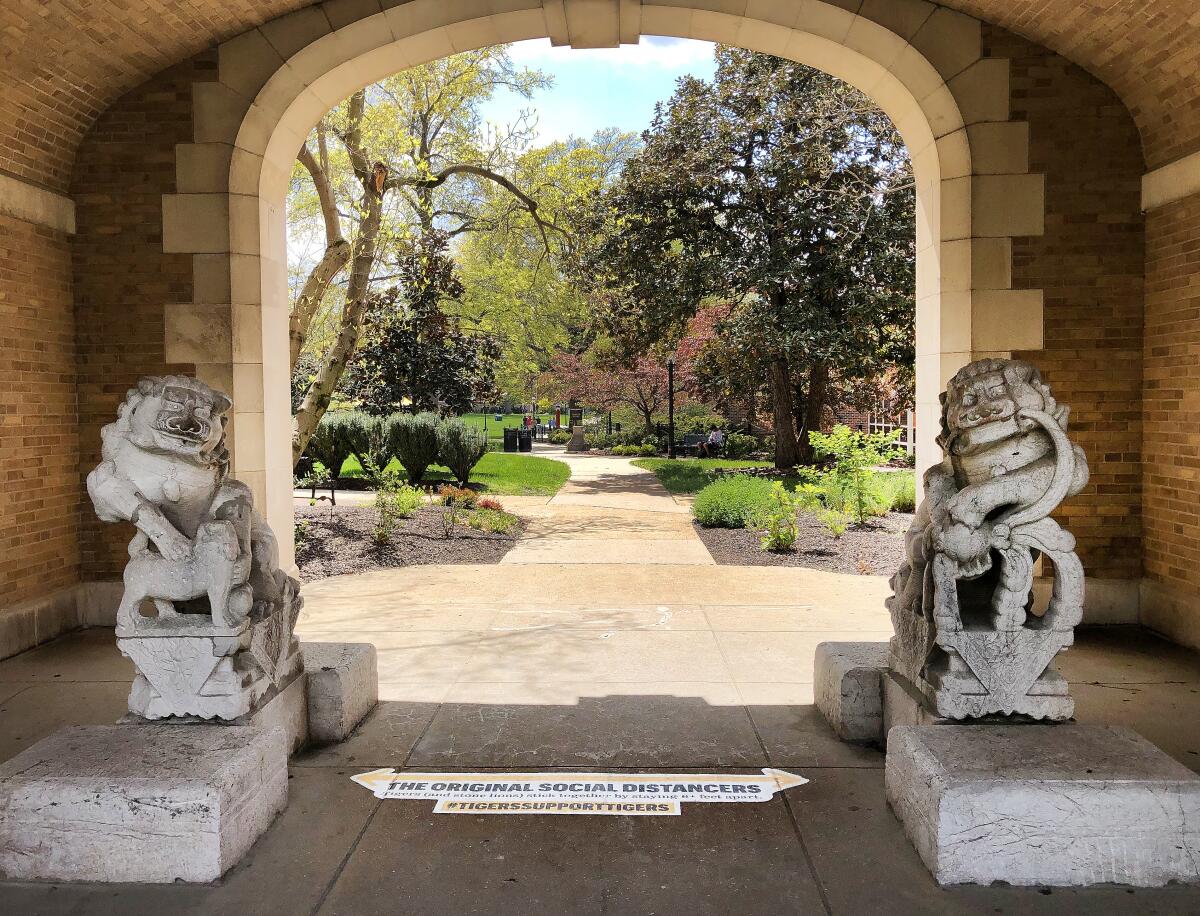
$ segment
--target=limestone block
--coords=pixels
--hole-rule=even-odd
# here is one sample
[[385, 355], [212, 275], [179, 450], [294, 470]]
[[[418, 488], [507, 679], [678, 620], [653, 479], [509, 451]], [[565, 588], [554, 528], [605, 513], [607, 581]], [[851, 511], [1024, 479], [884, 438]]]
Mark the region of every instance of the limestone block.
[[162, 196], [163, 241], [164, 251], [183, 253], [219, 253], [229, 251], [229, 197], [223, 194], [206, 193], [202, 194], [166, 194]]
[[814, 690], [816, 705], [840, 739], [845, 741], [879, 743], [883, 736], [881, 677], [887, 668], [888, 646], [887, 642], [822, 642], [816, 648], [814, 666]]
[[378, 702], [377, 652], [374, 645], [367, 643], [303, 643], [301, 647], [307, 679], [308, 727], [310, 738], [314, 743], [330, 743], [344, 740]]
[[300, 670], [284, 687], [261, 703], [255, 710], [232, 724], [252, 727], [262, 731], [277, 728], [283, 732], [288, 753], [293, 754], [309, 742], [309, 719], [307, 695], [307, 676]]
[[947, 82], [954, 94], [964, 118], [967, 124], [989, 121], [1008, 121], [1010, 114], [1010, 61], [1005, 58], [986, 58], [977, 61]]
[[60, 730], [0, 766], [0, 874], [11, 880], [130, 882], [214, 881], [240, 860], [287, 803], [287, 756], [282, 731], [223, 726], [130, 724], [109, 726], [79, 726]]
[[232, 355], [230, 306], [222, 304], [214, 305], [191, 303], [166, 303], [164, 307], [164, 355], [167, 360], [174, 363], [204, 363], [228, 361]]
[[977, 19], [940, 6], [934, 11], [910, 40], [911, 44], [923, 54], [946, 79], [953, 77], [980, 59], [982, 43], [982, 23]]
[[924, 726], [944, 724], [950, 721], [935, 715], [925, 708], [922, 697], [918, 691], [901, 676], [889, 670], [881, 679], [882, 725], [883, 743], [886, 746], [892, 728], [899, 726]]
[[1008, 122], [986, 122], [969, 125], [966, 129], [973, 157], [975, 174], [1021, 174], [1029, 171], [1029, 123], [1012, 121]]
[[1042, 174], [1019, 174], [1015, 175], [975, 175], [972, 180], [973, 234], [985, 237], [1010, 236], [1042, 236], [1045, 230], [1045, 180]]
[[972, 344], [974, 350], [988, 351], [1039, 350], [1043, 345], [1043, 290], [976, 289], [973, 297]]
[[1200, 879], [1200, 778], [1129, 729], [1073, 723], [1057, 725], [987, 725], [895, 728], [890, 734], [885, 774], [887, 798], [920, 855], [940, 885], [1004, 882], [1014, 885], [1085, 886], [1102, 883], [1154, 886]]
[[328, 33], [331, 27], [326, 16], [319, 7], [311, 6], [271, 20], [259, 26], [259, 30], [282, 58], [286, 60], [302, 48]]

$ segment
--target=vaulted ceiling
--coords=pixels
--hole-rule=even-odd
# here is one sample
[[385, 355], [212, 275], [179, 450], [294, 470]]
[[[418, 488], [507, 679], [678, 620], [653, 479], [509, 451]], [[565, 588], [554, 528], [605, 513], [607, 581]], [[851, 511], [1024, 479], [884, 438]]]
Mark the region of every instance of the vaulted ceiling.
[[[312, 0], [4, 0], [0, 5], [0, 170], [60, 191], [69, 185], [75, 149], [95, 119], [122, 94], [167, 67], [265, 21], [312, 4]], [[942, 0], [944, 5], [1005, 27], [1064, 55], [1108, 83], [1130, 108], [1141, 130], [1147, 162], [1153, 168], [1200, 149], [1200, 4], [1195, 0]], [[395, 5], [396, 0], [354, 0], [356, 6]], [[841, 6], [854, 6], [857, 0], [836, 0]]]

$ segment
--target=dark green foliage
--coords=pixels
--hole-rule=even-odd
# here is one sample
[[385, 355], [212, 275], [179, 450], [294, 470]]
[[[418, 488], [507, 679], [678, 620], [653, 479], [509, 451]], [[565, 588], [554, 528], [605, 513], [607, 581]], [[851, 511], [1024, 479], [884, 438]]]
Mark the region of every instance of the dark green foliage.
[[385, 415], [400, 409], [407, 401], [417, 409], [449, 413], [466, 413], [474, 400], [494, 395], [494, 374], [499, 352], [497, 342], [487, 335], [462, 332], [454, 318], [446, 314], [443, 305], [456, 303], [465, 292], [452, 259], [445, 254], [446, 238], [440, 233], [425, 235], [413, 249], [399, 258], [398, 270], [402, 284], [377, 295], [370, 305], [366, 336], [351, 366], [348, 386], [371, 414]]
[[324, 416], [309, 441], [306, 452], [312, 459], [324, 465], [335, 484], [343, 463], [352, 454], [356, 454], [363, 442], [361, 420], [357, 415], [346, 412], [331, 412]]
[[693, 506], [693, 513], [697, 521], [705, 527], [742, 528], [754, 525], [766, 515], [772, 505], [773, 483], [767, 480], [739, 475], [718, 480], [708, 485], [697, 494]]
[[417, 415], [397, 414], [390, 418], [387, 428], [389, 451], [403, 466], [410, 482], [420, 484], [429, 466], [438, 461], [438, 416], [432, 413], [422, 413]]
[[630, 159], [617, 185], [579, 218], [584, 227], [577, 270], [580, 283], [599, 285], [609, 331], [635, 349], [680, 332], [702, 303], [718, 298], [732, 304], [713, 343], [738, 388], [750, 376], [768, 383], [775, 416], [777, 466], [790, 467], [806, 455], [795, 433], [817, 429], [831, 388], [846, 378], [866, 377], [913, 360], [914, 192], [912, 174], [903, 143], [890, 121], [859, 91], [829, 75], [786, 59], [720, 46], [713, 80], [683, 77], [644, 135], [644, 150]]
[[437, 428], [437, 446], [439, 463], [450, 469], [455, 478], [464, 487], [469, 479], [471, 471], [487, 451], [487, 439], [481, 430], [469, 425], [459, 418], [444, 420]]

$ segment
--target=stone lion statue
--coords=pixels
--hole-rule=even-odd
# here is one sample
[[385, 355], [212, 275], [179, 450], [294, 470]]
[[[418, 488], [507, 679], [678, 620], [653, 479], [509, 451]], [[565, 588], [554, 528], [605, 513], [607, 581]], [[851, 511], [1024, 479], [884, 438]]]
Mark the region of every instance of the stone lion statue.
[[[204, 696], [236, 695], [244, 683], [263, 679], [246, 674], [251, 660], [272, 683], [294, 668], [291, 633], [300, 609], [299, 584], [279, 568], [277, 543], [272, 532], [254, 509], [252, 494], [244, 484], [228, 476], [229, 458], [225, 438], [230, 399], [197, 379], [179, 376], [145, 377], [126, 396], [115, 421], [102, 429], [102, 462], [87, 476], [87, 489], [100, 519], [107, 522], [131, 521], [136, 527], [124, 573], [124, 593], [116, 616], [121, 649], [138, 663], [143, 708], [171, 706], [163, 697], [181, 692], [154, 669], [157, 661], [178, 667], [184, 663], [165, 660], [164, 653], [196, 650], [195, 643], [167, 645], [163, 637], [216, 640], [196, 656], [213, 669], [207, 682], [198, 673], [188, 682]], [[214, 703], [194, 702], [183, 712], [201, 714]], [[157, 616], [140, 613], [146, 599], [152, 600]], [[264, 683], [252, 689], [250, 703], [267, 689]], [[233, 656], [231, 665], [219, 667], [219, 658]], [[233, 704], [244, 714], [248, 702]]]
[[[942, 715], [1024, 712], [1035, 716], [1045, 705], [1026, 696], [1034, 681], [1044, 674], [1054, 653], [1069, 643], [1072, 630], [1082, 615], [1083, 571], [1074, 552], [1075, 539], [1048, 516], [1064, 498], [1080, 492], [1089, 480], [1085, 454], [1066, 437], [1069, 408], [1056, 402], [1034, 365], [1017, 360], [985, 359], [967, 365], [954, 376], [942, 398], [941, 432], [938, 439], [946, 457], [924, 475], [924, 500], [905, 538], [906, 558], [891, 582], [894, 594], [887, 602], [897, 634], [892, 646], [893, 667], [925, 692]], [[1042, 553], [1054, 562], [1054, 590], [1045, 614], [1031, 618], [1034, 565]], [[1030, 644], [1050, 632], [1062, 633], [1049, 657], [1029, 655]], [[950, 695], [976, 695], [973, 702], [951, 702]]]

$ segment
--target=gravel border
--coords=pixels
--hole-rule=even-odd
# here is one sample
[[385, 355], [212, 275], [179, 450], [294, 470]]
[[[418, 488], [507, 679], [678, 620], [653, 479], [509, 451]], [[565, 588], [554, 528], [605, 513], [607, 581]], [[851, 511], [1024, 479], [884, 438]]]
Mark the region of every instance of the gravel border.
[[441, 506], [422, 507], [410, 518], [400, 520], [389, 544], [377, 547], [371, 539], [378, 515], [372, 506], [338, 506], [331, 509], [328, 503], [319, 503], [315, 506], [296, 506], [295, 511], [297, 526], [308, 522], [296, 556], [302, 582], [310, 582], [338, 575], [367, 572], [377, 569], [436, 564], [459, 565], [483, 565], [499, 563], [515, 543], [524, 525], [520, 523], [507, 534], [477, 531], [461, 523], [455, 526], [453, 539], [444, 538]]
[[890, 513], [882, 518], [873, 519], [862, 526], [852, 526], [837, 540], [812, 515], [800, 514], [798, 537], [794, 551], [784, 553], [769, 552], [761, 547], [762, 529], [705, 528], [693, 522], [696, 532], [718, 565], [797, 567], [866, 575], [892, 575], [897, 571], [904, 556], [904, 536], [914, 516], [910, 513]]

